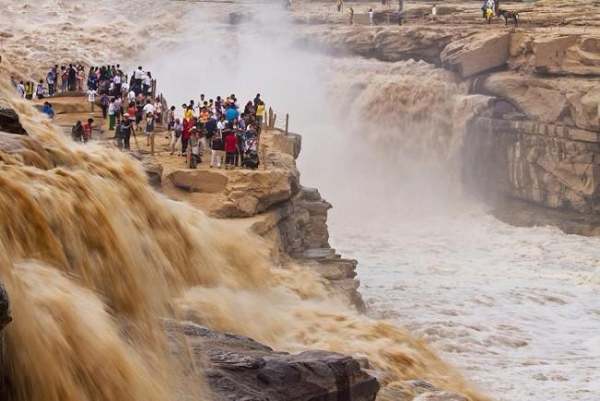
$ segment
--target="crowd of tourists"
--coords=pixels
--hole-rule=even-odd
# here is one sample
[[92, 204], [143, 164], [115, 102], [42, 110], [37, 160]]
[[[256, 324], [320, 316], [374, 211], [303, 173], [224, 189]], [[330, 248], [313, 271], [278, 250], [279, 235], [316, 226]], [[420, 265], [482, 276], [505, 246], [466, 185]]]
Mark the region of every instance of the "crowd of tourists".
[[253, 100], [246, 102], [242, 108], [235, 94], [208, 99], [202, 93], [198, 101], [190, 100], [187, 104], [182, 104], [179, 113], [175, 106], [171, 106], [167, 113], [167, 130], [170, 136], [169, 148], [172, 155], [176, 152], [181, 156], [187, 156], [188, 167], [194, 168], [210, 155], [209, 167], [232, 168], [239, 166], [250, 168], [255, 168], [259, 165], [258, 154], [258, 144], [265, 112], [265, 104], [258, 93]]
[[[223, 168], [246, 167], [255, 169], [258, 165], [258, 143], [265, 112], [265, 105], [259, 93], [251, 100], [241, 105], [234, 94], [207, 99], [203, 93], [198, 100], [191, 100], [179, 108], [172, 106], [167, 109], [163, 97], [154, 97], [155, 83], [151, 74], [140, 66], [129, 76], [124, 73], [119, 65], [94, 66], [87, 69], [81, 65], [71, 64], [62, 66], [56, 65], [49, 69], [45, 80], [40, 80], [36, 87], [32, 89], [33, 82], [14, 82], [18, 94], [27, 99], [43, 99], [70, 92], [86, 93], [91, 113], [99, 106], [103, 117], [120, 150], [130, 151], [132, 137], [138, 147], [137, 133], [143, 133], [150, 151], [154, 154], [154, 143], [157, 123], [166, 126], [170, 153], [184, 156], [188, 167], [195, 168], [204, 160], [210, 167]], [[95, 121], [89, 117], [86, 122], [77, 121], [70, 131], [74, 141], [85, 143], [91, 139]], [[42, 110], [50, 118], [54, 118], [54, 110], [49, 102], [45, 101]]]

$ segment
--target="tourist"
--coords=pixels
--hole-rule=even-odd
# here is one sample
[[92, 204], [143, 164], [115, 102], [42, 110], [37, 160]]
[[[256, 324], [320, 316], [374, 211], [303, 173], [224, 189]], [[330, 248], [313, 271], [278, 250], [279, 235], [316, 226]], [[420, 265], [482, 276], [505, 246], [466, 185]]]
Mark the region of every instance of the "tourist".
[[213, 137], [211, 141], [211, 155], [210, 168], [214, 167], [221, 168], [224, 163], [225, 152], [224, 143], [222, 135], [222, 131], [218, 130]]
[[235, 167], [236, 163], [236, 156], [239, 151], [238, 144], [238, 140], [236, 135], [233, 129], [227, 129], [224, 134], [224, 139], [225, 161], [225, 168], [231, 168]]
[[53, 119], [55, 115], [55, 113], [52, 106], [49, 102], [44, 102], [43, 108], [42, 109], [42, 113], [47, 115], [49, 117], [47, 118]]
[[96, 99], [97, 91], [92, 89], [88, 89], [87, 93], [88, 97], [88, 101], [90, 104], [91, 111], [93, 114], [94, 110], [94, 106]]
[[235, 106], [235, 103], [231, 103], [228, 107], [225, 113], [225, 117], [228, 123], [232, 123], [239, 118], [239, 113]]
[[153, 155], [154, 151], [154, 132], [155, 122], [154, 118], [155, 118], [153, 113], [146, 113], [145, 120], [145, 127], [144, 131], [146, 136], [147, 141], [146, 142], [148, 147], [151, 147], [151, 152]]
[[143, 78], [143, 92], [144, 96], [149, 96], [151, 91], [152, 85], [152, 77], [150, 72], [146, 72], [146, 73]]
[[[182, 142], [182, 139], [183, 125], [179, 119], [178, 118], [174, 121], [172, 129], [170, 140], [169, 147], [171, 151], [170, 154], [173, 155], [175, 151], [177, 144]], [[181, 157], [181, 152], [179, 154]]]
[[71, 133], [73, 141], [81, 143], [83, 136], [84, 132], [82, 124], [80, 120], [78, 120], [74, 126], [72, 128]]
[[33, 82], [29, 81], [28, 80], [25, 84], [25, 97], [27, 100], [31, 100], [33, 99], [33, 95], [35, 90], [35, 86]]
[[369, 8], [368, 13], [369, 25], [373, 25], [374, 24], [373, 19], [373, 17], [374, 13], [372, 8]]
[[107, 94], [102, 94], [100, 98], [100, 104], [102, 112], [102, 115], [103, 119], [107, 119], [108, 111], [108, 109], [111, 99]]
[[76, 71], [73, 65], [69, 63], [69, 68], [68, 66], [67, 70], [68, 90], [72, 92], [76, 90], [77, 80], [77, 76]]
[[83, 66], [78, 66], [77, 69], [76, 73], [77, 85], [77, 90], [78, 92], [82, 92], [84, 91], [83, 86], [83, 84], [85, 80], [85, 74]]
[[350, 7], [349, 10], [350, 17], [349, 22], [350, 25], [353, 25], [354, 15], [354, 11], [353, 7]]
[[133, 88], [130, 88], [134, 91], [136, 95], [142, 91], [142, 86], [145, 75], [144, 70], [143, 72], [142, 66], [139, 66], [132, 76], [133, 82]]
[[115, 97], [114, 100], [115, 121], [115, 124], [119, 124], [121, 120], [121, 116], [123, 112], [123, 102], [121, 97]]
[[186, 106], [187, 105], [183, 105], [185, 109], [184, 115], [184, 119], [188, 119], [191, 120], [194, 116], [193, 106], [193, 102], [190, 102], [190, 104]]
[[155, 119], [156, 123], [161, 124], [162, 124], [163, 116], [163, 106], [162, 102], [160, 98], [156, 98], [155, 103], [155, 112], [154, 110]]
[[87, 123], [83, 125], [83, 142], [86, 143], [92, 138], [93, 122], [95, 121], [91, 118], [88, 118]]
[[43, 80], [39, 80], [39, 81], [36, 88], [36, 97], [39, 99], [43, 99], [44, 97], [45, 90]]
[[262, 125], [265, 112], [265, 106], [263, 101], [259, 99], [259, 103], [256, 107], [255, 119], [259, 130]]
[[182, 146], [182, 152], [181, 150], [182, 155], [185, 155], [187, 151], [188, 144], [191, 133], [191, 129], [194, 125], [194, 122], [192, 118], [185, 118], [183, 121], [182, 138], [181, 136]]
[[53, 96], [55, 92], [56, 74], [54, 68], [51, 68], [47, 74], [46, 79], [46, 80], [48, 87], [48, 96]]
[[134, 136], [135, 135], [129, 114], [125, 113], [121, 122], [117, 128], [117, 142], [119, 149], [130, 150], [130, 138], [133, 132]]
[[191, 130], [188, 147], [188, 158], [187, 160], [188, 164], [188, 168], [192, 168], [195, 169], [200, 162], [201, 164], [201, 159], [200, 155], [201, 149], [200, 136], [199, 131], [196, 127], [192, 127]]
[[20, 81], [16, 86], [17, 92], [21, 98], [24, 98], [25, 96], [25, 86], [24, 81]]
[[171, 106], [167, 113], [167, 130], [168, 134], [171, 130], [173, 130], [176, 119], [175, 118], [175, 114], [176, 108], [175, 106]]
[[111, 98], [108, 106], [107, 113], [109, 121], [109, 130], [111, 131], [116, 128], [115, 127], [116, 119], [115, 102], [115, 98]]
[[342, 0], [337, 0], [336, 7], [337, 7], [337, 11], [341, 13], [342, 11], [343, 13], [343, 9], [344, 1]]

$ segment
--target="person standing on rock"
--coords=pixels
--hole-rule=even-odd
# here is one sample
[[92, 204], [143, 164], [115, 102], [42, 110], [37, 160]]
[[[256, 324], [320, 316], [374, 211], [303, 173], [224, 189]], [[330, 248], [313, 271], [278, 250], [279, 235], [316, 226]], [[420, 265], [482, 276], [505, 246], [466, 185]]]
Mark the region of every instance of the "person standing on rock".
[[90, 103], [90, 107], [92, 114], [94, 111], [94, 106], [96, 98], [97, 92], [96, 90], [88, 89], [87, 96], [88, 94], [88, 102]]
[[36, 96], [38, 99], [42, 99], [44, 98], [44, 94], [45, 92], [43, 80], [40, 79], [37, 85], [36, 90]]
[[225, 152], [224, 143], [222, 135], [222, 131], [218, 130], [213, 137], [211, 141], [211, 155], [210, 168], [214, 167], [221, 168], [224, 162]]
[[234, 168], [236, 164], [236, 157], [239, 151], [238, 144], [238, 140], [234, 130], [233, 130], [231, 126], [226, 129], [224, 135], [224, 139], [225, 161], [225, 168]]
[[119, 149], [124, 150], [130, 150], [130, 139], [133, 129], [128, 113], [125, 113], [123, 118], [121, 122], [117, 128], [117, 142]]
[[154, 136], [155, 118], [153, 113], [146, 113], [145, 120], [145, 133], [147, 141], [147, 145], [151, 150], [151, 154], [154, 155], [154, 140], [155, 140]]
[[369, 25], [373, 25], [374, 24], [373, 19], [374, 13], [372, 8], [371, 7], [368, 11], [368, 13]]
[[48, 86], [48, 96], [53, 96], [55, 92], [56, 74], [54, 68], [51, 68], [46, 77], [46, 81]]
[[18, 93], [21, 98], [24, 98], [25, 96], [25, 86], [24, 81], [20, 81], [17, 85], [16, 88]]
[[349, 24], [352, 25], [353, 25], [354, 15], [354, 11], [353, 7], [350, 7], [349, 10], [350, 15]]
[[110, 99], [108, 95], [107, 94], [103, 94], [100, 98], [100, 104], [102, 112], [103, 119], [106, 120], [108, 115], [108, 108], [110, 104]]
[[[170, 154], [173, 155], [178, 144], [182, 142], [182, 139], [183, 125], [179, 119], [175, 119], [175, 120], [173, 124], [169, 146], [170, 150], [171, 150]], [[179, 155], [180, 157], [182, 153], [180, 151]]]
[[77, 74], [75, 69], [73, 65], [69, 64], [67, 71], [68, 86], [68, 90], [72, 92], [76, 90], [77, 78]]
[[344, 3], [343, 0], [337, 0], [337, 5], [336, 3], [337, 9], [337, 11], [341, 13], [342, 11], [343, 13], [343, 7]]
[[115, 99], [111, 98], [108, 106], [107, 113], [109, 121], [109, 130], [112, 131], [115, 127], [116, 118], [115, 103]]

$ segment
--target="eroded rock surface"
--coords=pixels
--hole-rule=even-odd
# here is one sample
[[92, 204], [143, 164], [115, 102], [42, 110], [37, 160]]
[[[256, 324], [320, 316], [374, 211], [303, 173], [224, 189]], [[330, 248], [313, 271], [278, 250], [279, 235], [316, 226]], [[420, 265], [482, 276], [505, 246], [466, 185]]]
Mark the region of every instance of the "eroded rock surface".
[[276, 351], [247, 337], [220, 333], [190, 322], [168, 322], [167, 326], [175, 342], [179, 332], [183, 332], [197, 362], [203, 365], [208, 383], [213, 391], [216, 400], [223, 401], [290, 401], [336, 400], [341, 401], [371, 401], [375, 400], [379, 387], [377, 380], [362, 370], [359, 362], [351, 357], [331, 352], [321, 351], [309, 351], [296, 354], [290, 354]]

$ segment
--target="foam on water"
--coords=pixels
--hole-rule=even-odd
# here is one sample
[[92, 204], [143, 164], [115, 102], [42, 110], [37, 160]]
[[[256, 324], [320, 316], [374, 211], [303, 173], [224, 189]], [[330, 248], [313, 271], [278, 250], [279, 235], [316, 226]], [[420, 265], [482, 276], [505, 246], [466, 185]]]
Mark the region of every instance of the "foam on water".
[[564, 400], [596, 401], [600, 390], [597, 376], [600, 369], [600, 304], [598, 280], [600, 261], [600, 239], [569, 235], [551, 227], [518, 228], [507, 225], [476, 209], [448, 216], [424, 215], [414, 218], [393, 219], [376, 231], [368, 230], [336, 215], [331, 226], [335, 244], [344, 255], [359, 258], [362, 292], [374, 316], [389, 318], [406, 325], [445, 354], [447, 358], [466, 370], [470, 378], [499, 400], [522, 400], [529, 401]]

